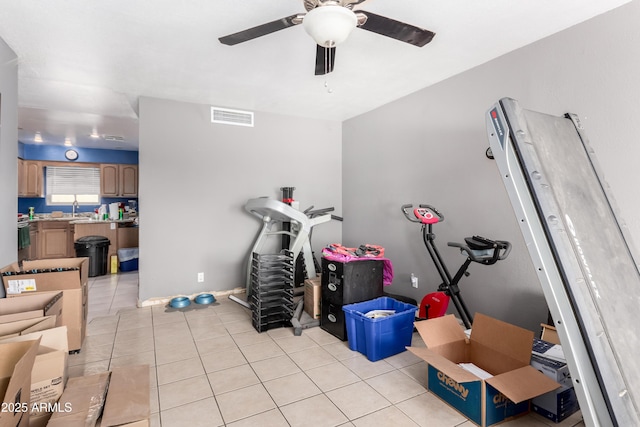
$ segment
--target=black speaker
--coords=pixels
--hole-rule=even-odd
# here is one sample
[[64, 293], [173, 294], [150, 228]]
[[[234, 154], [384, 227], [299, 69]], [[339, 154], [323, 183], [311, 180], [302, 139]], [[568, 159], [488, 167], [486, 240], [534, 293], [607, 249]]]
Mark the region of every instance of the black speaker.
[[324, 330], [343, 341], [347, 341], [347, 335], [345, 319], [345, 314], [342, 309], [342, 305], [335, 304], [322, 300], [321, 303], [321, 310], [320, 327]]
[[353, 261], [344, 263], [340, 262], [332, 261], [322, 258], [322, 265], [321, 288], [322, 302], [327, 301], [333, 304], [341, 305], [348, 304], [370, 300], [379, 297], [383, 295], [383, 261], [372, 259]]
[[332, 261], [322, 258], [321, 295], [321, 310], [320, 327], [343, 341], [348, 340], [344, 313], [342, 309], [343, 305], [366, 301], [377, 298], [383, 295], [383, 264], [382, 260], [369, 259], [346, 262]]

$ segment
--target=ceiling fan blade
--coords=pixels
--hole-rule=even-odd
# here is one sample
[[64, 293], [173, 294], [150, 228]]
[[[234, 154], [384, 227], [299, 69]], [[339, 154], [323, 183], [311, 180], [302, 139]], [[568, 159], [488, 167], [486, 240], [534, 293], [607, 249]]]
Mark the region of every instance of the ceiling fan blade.
[[315, 75], [324, 75], [329, 73], [333, 71], [335, 60], [335, 56], [336, 50], [335, 46], [330, 48], [317, 45], [316, 59], [315, 70]]
[[219, 38], [219, 40], [222, 44], [229, 45], [234, 45], [260, 37], [301, 23], [303, 14], [296, 14], [274, 21], [267, 23], [245, 30]]
[[385, 36], [389, 37], [420, 47], [424, 46], [431, 41], [436, 34], [428, 30], [394, 20], [389, 18], [364, 11], [359, 10], [358, 12], [363, 14], [367, 17], [366, 22], [359, 26], [360, 28]]

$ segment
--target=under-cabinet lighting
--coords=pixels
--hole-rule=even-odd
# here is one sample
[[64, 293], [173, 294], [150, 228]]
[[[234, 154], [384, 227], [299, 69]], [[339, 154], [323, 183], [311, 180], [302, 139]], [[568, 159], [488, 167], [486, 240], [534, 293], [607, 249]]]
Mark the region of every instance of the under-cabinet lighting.
[[40, 132], [36, 132], [34, 138], [34, 142], [40, 143], [44, 141], [43, 140]]
[[72, 144], [69, 138], [66, 138], [64, 142], [64, 145], [67, 146], [71, 146]]

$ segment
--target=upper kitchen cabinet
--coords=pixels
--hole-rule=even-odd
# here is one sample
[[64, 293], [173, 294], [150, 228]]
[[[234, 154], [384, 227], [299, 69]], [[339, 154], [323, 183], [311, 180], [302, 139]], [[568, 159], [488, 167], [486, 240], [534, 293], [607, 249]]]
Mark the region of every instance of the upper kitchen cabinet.
[[121, 164], [119, 167], [119, 183], [121, 195], [124, 197], [138, 197], [138, 165]]
[[108, 197], [137, 197], [138, 193], [138, 166], [129, 164], [101, 164], [101, 195]]
[[40, 161], [26, 160], [18, 159], [18, 196], [23, 197], [44, 197], [44, 187], [43, 183], [44, 181], [43, 166]]

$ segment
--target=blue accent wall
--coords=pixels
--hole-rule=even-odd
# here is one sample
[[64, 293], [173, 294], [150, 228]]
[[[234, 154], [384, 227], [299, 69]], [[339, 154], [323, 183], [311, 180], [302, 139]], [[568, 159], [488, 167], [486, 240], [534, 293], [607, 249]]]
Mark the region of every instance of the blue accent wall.
[[[103, 163], [118, 164], [138, 164], [138, 151], [94, 149], [89, 148], [73, 147], [79, 154], [78, 158], [75, 162]], [[70, 147], [47, 145], [26, 144], [18, 142], [18, 156], [23, 159], [28, 160], [56, 161], [60, 162], [75, 163], [66, 159], [64, 154]], [[36, 213], [50, 213], [54, 211], [62, 211], [65, 213], [72, 213], [72, 205], [64, 206], [47, 206], [45, 198], [36, 198], [18, 197], [18, 213], [28, 214], [29, 207], [34, 207]], [[121, 202], [127, 205], [128, 200], [139, 200], [136, 198], [116, 198], [106, 197], [101, 199], [101, 204], [108, 204], [116, 202]], [[80, 206], [77, 212], [92, 212], [99, 206]], [[140, 211], [139, 203], [136, 210]]]
[[59, 161], [73, 163], [65, 158], [65, 152], [71, 148], [78, 152], [79, 156], [75, 162], [108, 163], [117, 164], [138, 164], [138, 151], [113, 150], [58, 146], [52, 145], [26, 144], [19, 142], [19, 147], [18, 152], [20, 157], [27, 160]]

